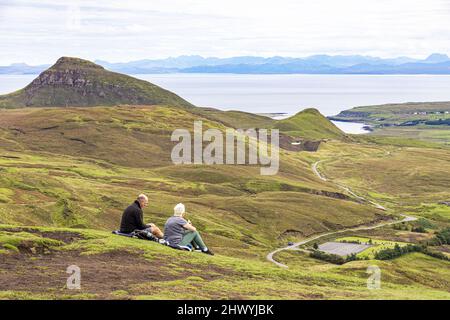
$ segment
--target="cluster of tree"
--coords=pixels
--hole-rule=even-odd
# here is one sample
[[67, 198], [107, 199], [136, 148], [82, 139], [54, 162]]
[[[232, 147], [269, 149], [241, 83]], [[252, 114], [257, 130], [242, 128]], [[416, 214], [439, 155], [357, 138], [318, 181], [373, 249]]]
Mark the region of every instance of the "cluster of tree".
[[333, 254], [329, 254], [318, 250], [315, 250], [310, 253], [310, 257], [318, 259], [335, 264], [341, 265], [345, 263], [346, 261], [346, 259], [341, 256]]
[[399, 257], [404, 254], [412, 252], [419, 252], [423, 251], [423, 247], [418, 245], [410, 245], [402, 246], [402, 247], [397, 244], [395, 244], [394, 248], [387, 248], [376, 252], [375, 255], [375, 259], [380, 260], [388, 260], [393, 259]]
[[322, 251], [316, 250], [315, 250], [310, 253], [310, 257], [318, 259], [335, 264], [341, 265], [347, 262], [359, 260], [368, 260], [368, 258], [364, 258], [364, 259], [359, 257], [354, 253], [351, 254], [345, 257], [339, 256], [340, 255], [330, 254]]
[[397, 243], [394, 248], [390, 248], [382, 250], [375, 253], [375, 259], [380, 260], [388, 260], [396, 258], [404, 254], [415, 252], [420, 252], [429, 256], [443, 260], [450, 261], [450, 258], [443, 253], [431, 250], [425, 245], [408, 245], [400, 247]]
[[425, 247], [424, 247], [422, 252], [425, 254], [430, 256], [436, 258], [443, 260], [450, 261], [450, 258], [441, 252], [430, 250], [429, 248]]
[[438, 232], [435, 236], [435, 237], [428, 241], [427, 244], [431, 246], [438, 246], [448, 244], [450, 244], [450, 227], [448, 227]]
[[397, 224], [393, 225], [393, 228], [396, 230], [410, 231], [411, 227], [409, 224], [405, 223], [400, 223], [402, 224]]
[[425, 233], [427, 232], [425, 228], [422, 226], [416, 226], [418, 227], [413, 227], [411, 231], [413, 232], [420, 233]]
[[356, 244], [360, 244], [362, 243], [358, 240], [341, 240], [342, 243], [349, 243]]
[[406, 223], [402, 223], [402, 224], [395, 225], [392, 227], [396, 230], [410, 231], [420, 233], [425, 233], [427, 232], [425, 226], [424, 226], [420, 224], [415, 226], [416, 225], [411, 225]]
[[372, 239], [370, 239], [366, 242], [363, 242], [359, 240], [342, 240], [339, 242], [346, 243], [357, 244], [361, 244], [372, 245], [373, 243]]
[[369, 258], [367, 257], [364, 258], [358, 257], [356, 253], [353, 253], [349, 255], [345, 258], [346, 262], [361, 260], [369, 260]]

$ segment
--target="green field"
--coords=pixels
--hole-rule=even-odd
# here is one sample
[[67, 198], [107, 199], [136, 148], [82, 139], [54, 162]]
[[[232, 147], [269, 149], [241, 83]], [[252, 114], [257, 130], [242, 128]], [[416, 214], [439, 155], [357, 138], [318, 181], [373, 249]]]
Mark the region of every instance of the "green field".
[[393, 249], [397, 243], [401, 247], [406, 245], [409, 243], [391, 241], [385, 240], [381, 240], [361, 237], [352, 236], [348, 237], [344, 237], [333, 240], [339, 242], [358, 242], [362, 244], [368, 244], [373, 246], [361, 252], [356, 255], [357, 257], [365, 259], [366, 258], [371, 259], [375, 259], [375, 253], [381, 250], [388, 249]]

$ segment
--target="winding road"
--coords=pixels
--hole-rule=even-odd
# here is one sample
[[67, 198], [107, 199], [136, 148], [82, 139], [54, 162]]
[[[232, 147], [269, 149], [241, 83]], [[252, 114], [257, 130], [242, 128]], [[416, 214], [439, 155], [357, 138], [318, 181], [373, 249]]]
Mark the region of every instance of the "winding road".
[[[295, 243], [293, 245], [280, 248], [273, 251], [269, 253], [266, 257], [269, 261], [275, 264], [280, 267], [284, 268], [288, 268], [288, 266], [279, 262], [274, 259], [274, 255], [279, 252], [286, 250], [302, 250], [297, 247], [308, 243], [326, 236], [343, 233], [350, 231], [370, 230], [390, 225], [398, 224], [400, 223], [417, 220], [417, 218], [409, 216], [402, 214], [403, 219], [388, 222], [384, 222], [376, 225], [368, 226], [362, 226], [353, 228], [349, 228], [317, 235]], [[353, 196], [361, 200], [369, 203], [381, 210], [386, 210], [384, 207], [377, 203], [366, 199], [362, 197], [357, 195], [347, 187], [339, 184], [335, 184], [346, 191]], [[318, 164], [322, 161], [316, 161], [312, 166], [313, 171], [321, 180], [325, 181], [329, 181], [326, 177], [321, 174], [318, 169]]]
[[[345, 186], [337, 183], [334, 184], [354, 197], [362, 201], [367, 202], [371, 204], [378, 209], [385, 211], [386, 211], [386, 208], [377, 203], [360, 196], [353, 192], [352, 190]], [[329, 181], [326, 177], [321, 174], [318, 169], [318, 164], [323, 161], [317, 161], [312, 165], [312, 169], [315, 174], [322, 180], [325, 181]]]

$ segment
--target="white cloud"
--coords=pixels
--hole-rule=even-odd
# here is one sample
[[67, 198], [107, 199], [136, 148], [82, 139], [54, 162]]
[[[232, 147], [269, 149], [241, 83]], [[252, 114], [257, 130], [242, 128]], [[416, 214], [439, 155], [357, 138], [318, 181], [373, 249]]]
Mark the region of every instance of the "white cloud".
[[450, 35], [450, 6], [446, 0], [389, 1], [385, 0], [317, 0], [313, 1], [295, 0], [240, 0], [216, 1], [208, 0], [94, 1], [81, 0], [70, 1], [42, 0], [38, 1], [16, 0], [0, 0], [0, 65], [24, 61], [31, 64], [49, 63], [63, 55], [78, 56], [90, 59], [99, 59], [113, 61], [125, 61], [147, 58], [157, 58], [187, 54], [197, 54], [208, 56], [261, 55], [304, 56], [317, 53], [340, 54], [364, 54], [388, 57], [404, 55], [422, 57], [434, 52], [450, 53], [448, 42]]

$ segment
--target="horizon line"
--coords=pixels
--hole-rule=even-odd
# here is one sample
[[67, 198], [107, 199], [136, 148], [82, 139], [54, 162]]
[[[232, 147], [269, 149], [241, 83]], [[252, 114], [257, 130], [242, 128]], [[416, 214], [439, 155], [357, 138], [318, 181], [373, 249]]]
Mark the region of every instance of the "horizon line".
[[[111, 61], [104, 59], [98, 59], [100, 58], [93, 59], [70, 55], [62, 55], [54, 61], [55, 61], [62, 57], [73, 57], [95, 62], [105, 62], [111, 64], [123, 64], [141, 61], [147, 61], [145, 60], [155, 61], [171, 59], [177, 59], [183, 57], [198, 57], [204, 59], [225, 59], [249, 57], [256, 58], [262, 58], [267, 59], [274, 58], [297, 59], [305, 59], [318, 56], [339, 57], [358, 57], [373, 58], [383, 60], [389, 60], [402, 58], [406, 58], [416, 60], [425, 60], [434, 55], [440, 55], [449, 57], [447, 53], [433, 52], [432, 53], [425, 55], [421, 58], [415, 58], [405, 55], [398, 55], [390, 57], [386, 57], [364, 54], [337, 54], [319, 53], [303, 56], [294, 56], [272, 55], [268, 56], [262, 55], [248, 55], [222, 56], [205, 56], [198, 54], [183, 54], [175, 56], [167, 56], [163, 58], [146, 58], [124, 61]], [[53, 64], [54, 62], [43, 63], [39, 64], [29, 64], [24, 61], [10, 63], [9, 65], [0, 65], [0, 67], [6, 67], [23, 64], [31, 67], [44, 66]]]

